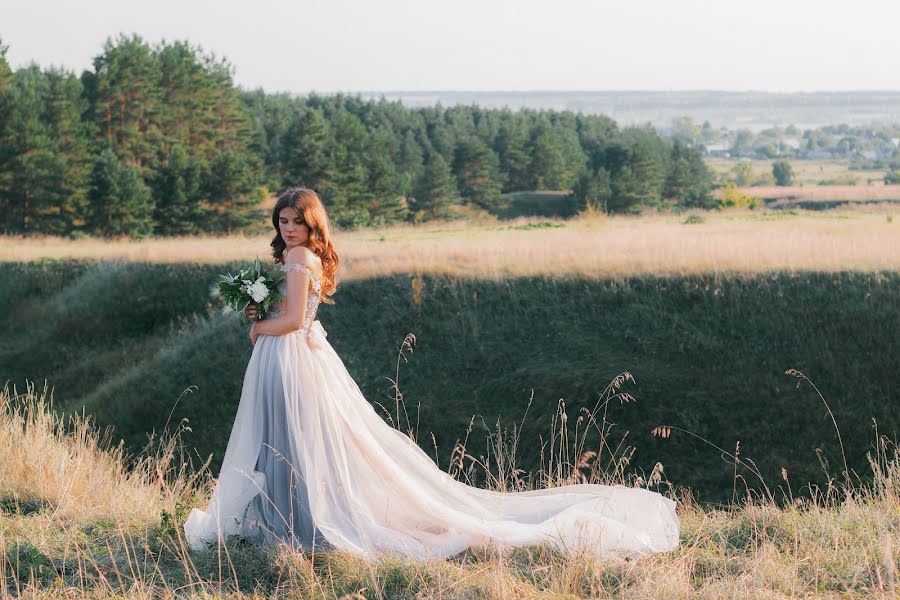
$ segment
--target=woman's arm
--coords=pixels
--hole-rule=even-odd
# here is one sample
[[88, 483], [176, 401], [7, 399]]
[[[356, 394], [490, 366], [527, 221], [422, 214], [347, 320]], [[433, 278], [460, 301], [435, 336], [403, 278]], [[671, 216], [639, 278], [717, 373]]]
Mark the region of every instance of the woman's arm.
[[[301, 329], [303, 322], [302, 318], [298, 320], [285, 311], [277, 316], [272, 318], [254, 322], [251, 328], [251, 334], [254, 340], [260, 335], [283, 335]], [[305, 305], [305, 298], [302, 303]], [[302, 276], [308, 279], [308, 276]]]
[[[276, 317], [255, 322], [251, 328], [251, 339], [255, 344], [255, 339], [260, 335], [282, 335], [298, 330], [302, 327], [305, 316], [310, 279], [308, 274], [304, 271], [289, 270], [286, 274], [287, 290], [287, 300], [285, 310]], [[284, 262], [295, 262], [309, 266], [312, 262], [311, 258], [312, 252], [304, 247], [298, 246], [291, 249]]]

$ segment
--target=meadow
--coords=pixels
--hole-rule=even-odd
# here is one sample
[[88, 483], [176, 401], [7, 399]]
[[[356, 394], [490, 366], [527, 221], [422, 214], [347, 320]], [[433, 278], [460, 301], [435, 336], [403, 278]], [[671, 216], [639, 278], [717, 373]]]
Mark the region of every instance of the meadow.
[[[478, 222], [441, 222], [341, 232], [336, 236], [341, 262], [338, 280], [354, 280], [402, 274], [432, 274], [491, 280], [530, 275], [553, 278], [570, 275], [621, 277], [646, 274], [669, 275], [734, 272], [759, 273], [782, 269], [830, 272], [893, 270], [900, 268], [900, 233], [891, 208], [853, 208], [823, 212], [798, 210], [728, 210], [639, 217], [594, 215], [575, 219], [522, 217], [505, 221], [482, 212]], [[88, 238], [75, 240], [46, 236], [24, 237], [0, 236], [0, 260], [26, 262], [43, 258], [58, 259], [116, 260], [140, 263], [184, 263], [213, 264], [251, 260], [256, 256], [270, 261], [269, 233], [254, 236], [211, 237], [205, 236], [109, 241]]]
[[[793, 183], [797, 186], [810, 187], [819, 185], [824, 181], [835, 181], [856, 179], [859, 187], [876, 186], [883, 183], [885, 169], [868, 169], [864, 170], [852, 169], [849, 161], [845, 159], [822, 159], [820, 160], [789, 160], [793, 173]], [[704, 160], [712, 171], [720, 176], [728, 174], [738, 162], [748, 162], [755, 175], [772, 174], [772, 166], [776, 159], [768, 160], [737, 160], [729, 158], [713, 158], [709, 157]]]
[[[644, 480], [584, 467], [570, 459], [580, 440], [553, 436], [566, 452], [544, 472], [542, 485], [551, 486], [581, 481], [649, 487], [679, 500], [680, 547], [672, 552], [634, 560], [598, 557], [586, 554], [564, 555], [544, 545], [517, 548], [475, 547], [447, 559], [414, 563], [391, 557], [369, 562], [342, 551], [300, 552], [285, 546], [254, 546], [233, 536], [198, 553], [188, 550], [181, 528], [191, 506], [202, 505], [210, 489], [210, 474], [177, 467], [184, 422], [166, 430], [133, 458], [109, 443], [89, 420], [76, 415], [64, 423], [52, 410], [53, 398], [33, 387], [12, 394], [8, 386], [0, 392], [0, 441], [4, 450], [0, 465], [0, 578], [3, 598], [347, 598], [536, 598], [896, 598], [900, 524], [900, 457], [896, 444], [879, 435], [869, 456], [871, 483], [864, 485], [839, 484], [810, 499], [790, 498], [786, 506], [751, 494], [727, 507], [713, 510], [671, 490], [657, 470]], [[493, 438], [499, 461], [484, 467], [491, 490], [530, 489], [515, 476], [515, 436]]]
[[[43, 597], [203, 597], [203, 593], [251, 597], [590, 597], [679, 598], [894, 597], [900, 540], [896, 392], [900, 355], [900, 232], [890, 210], [739, 210], [640, 217], [520, 217], [507, 221], [481, 214], [479, 224], [451, 222], [336, 233], [342, 264], [336, 303], [318, 310], [329, 339], [374, 407], [431, 453], [440, 467], [471, 483], [499, 489], [524, 489], [580, 480], [648, 486], [679, 499], [683, 547], [670, 554], [633, 561], [559, 556], [544, 546], [517, 550], [475, 549], [449, 560], [414, 566], [393, 560], [371, 566], [349, 555], [248, 547], [236, 539], [203, 553], [187, 554], [178, 533], [191, 506], [205, 506], [234, 414], [249, 350], [245, 326], [233, 315], [225, 317], [207, 295], [210, 280], [268, 252], [269, 236], [101, 242], [89, 239], [0, 237], [0, 296], [7, 306], [0, 349], [0, 382], [11, 382], [4, 391], [0, 468], [0, 554], [7, 593]], [[407, 410], [400, 415], [392, 382], [398, 380]], [[54, 387], [52, 410], [40, 388], [34, 381]], [[399, 356], [406, 334], [416, 335], [415, 347]]]
[[[751, 185], [737, 188], [741, 194], [758, 199], [769, 208], [784, 209], [828, 210], [832, 209], [878, 211], [896, 212], [900, 204], [900, 185], [884, 183], [885, 169], [856, 170], [850, 167], [849, 160], [799, 160], [789, 161], [794, 173], [791, 185], [777, 187], [772, 176], [772, 160], [751, 160], [741, 162], [748, 164], [756, 181]], [[727, 181], [738, 161], [730, 159], [707, 159], [707, 163], [718, 177]], [[721, 197], [724, 190], [720, 189], [713, 193]]]

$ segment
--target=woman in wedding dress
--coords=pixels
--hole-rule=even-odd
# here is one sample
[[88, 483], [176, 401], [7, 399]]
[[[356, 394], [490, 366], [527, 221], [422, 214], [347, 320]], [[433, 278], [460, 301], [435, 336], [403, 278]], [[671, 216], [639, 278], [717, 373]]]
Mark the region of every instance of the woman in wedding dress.
[[[260, 543], [283, 542], [300, 549], [333, 548], [372, 558], [395, 553], [416, 560], [453, 556], [469, 547], [491, 545], [501, 548], [546, 543], [563, 552], [588, 551], [601, 555], [639, 556], [676, 549], [679, 541], [679, 524], [674, 501], [650, 490], [616, 485], [576, 484], [537, 490], [504, 493], [468, 486], [441, 470], [410, 437], [385, 422], [365, 398], [330, 344], [316, 314], [320, 302], [332, 303], [338, 259], [332, 243], [328, 217], [318, 195], [309, 188], [288, 188], [279, 195], [271, 217], [276, 232], [272, 245], [275, 264], [287, 274], [281, 288], [285, 301], [251, 326], [252, 353], [244, 378], [239, 405], [216, 485], [206, 510], [192, 509], [184, 528], [189, 545], [196, 550], [234, 534]], [[259, 318], [251, 308], [246, 313]]]

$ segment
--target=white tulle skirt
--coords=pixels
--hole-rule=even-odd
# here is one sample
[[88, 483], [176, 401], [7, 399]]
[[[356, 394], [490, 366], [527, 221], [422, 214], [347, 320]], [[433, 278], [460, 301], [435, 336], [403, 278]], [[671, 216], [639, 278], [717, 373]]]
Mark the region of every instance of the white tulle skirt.
[[252, 539], [279, 539], [302, 549], [322, 544], [369, 558], [395, 553], [416, 560], [452, 556], [471, 546], [511, 547], [546, 543], [564, 552], [587, 550], [600, 555], [637, 556], [672, 550], [679, 544], [679, 522], [674, 501], [647, 489], [593, 484], [578, 484], [531, 491], [503, 493], [468, 486], [438, 468], [431, 458], [410, 438], [384, 421], [367, 401], [330, 344], [319, 321], [314, 321], [308, 334], [318, 348], [311, 348], [298, 332], [280, 336], [259, 336], [245, 374], [239, 406], [216, 486], [206, 510], [192, 509], [183, 530], [193, 550], [235, 534]]

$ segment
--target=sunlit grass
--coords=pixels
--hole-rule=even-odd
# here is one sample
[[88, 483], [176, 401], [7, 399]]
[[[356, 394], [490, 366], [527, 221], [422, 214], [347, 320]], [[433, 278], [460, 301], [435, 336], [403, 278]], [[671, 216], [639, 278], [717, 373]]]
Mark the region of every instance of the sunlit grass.
[[[495, 279], [519, 275], [557, 275], [622, 276], [645, 274], [684, 274], [718, 272], [756, 273], [776, 270], [871, 271], [900, 269], [900, 227], [884, 209], [877, 211], [850, 210], [821, 212], [811, 211], [740, 210], [704, 213], [702, 222], [692, 222], [683, 215], [632, 217], [599, 215], [568, 220], [529, 217], [508, 221], [493, 220], [477, 225], [448, 222], [398, 226], [335, 233], [335, 241], [342, 264], [337, 276], [345, 280], [405, 273], [432, 273]], [[0, 259], [18, 261], [70, 257], [132, 261], [221, 263], [229, 261], [271, 257], [270, 235], [221, 237], [201, 236], [134, 241], [72, 240], [50, 237], [0, 237]]]

